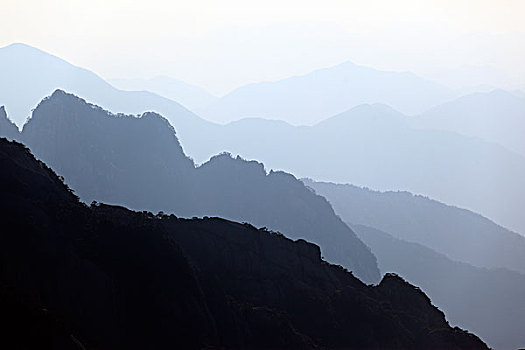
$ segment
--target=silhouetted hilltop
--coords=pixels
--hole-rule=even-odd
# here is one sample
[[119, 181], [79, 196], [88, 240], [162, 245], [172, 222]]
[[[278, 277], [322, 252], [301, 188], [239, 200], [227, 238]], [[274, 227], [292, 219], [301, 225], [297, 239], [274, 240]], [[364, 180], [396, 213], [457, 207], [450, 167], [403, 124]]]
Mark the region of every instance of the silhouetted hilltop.
[[[393, 275], [387, 275], [377, 287], [367, 286], [340, 267], [322, 262], [318, 247], [301, 240], [295, 242], [279, 234], [216, 218], [187, 220], [171, 216], [132, 212], [124, 208], [98, 204], [88, 207], [80, 202], [46, 165], [38, 161], [21, 145], [0, 139], [0, 210], [3, 229], [0, 234], [0, 260], [5, 268], [0, 269], [0, 291], [8, 285], [13, 297], [28, 301], [22, 305], [34, 305], [38, 313], [49, 312], [64, 325], [56, 330], [55, 350], [71, 348], [70, 340], [88, 349], [125, 348], [138, 349], [199, 348], [357, 349], [488, 349], [478, 338], [457, 328], [451, 329], [444, 316], [421, 291]], [[26, 339], [44, 347], [53, 343], [52, 335], [42, 341], [39, 337], [48, 327], [37, 322], [30, 328], [20, 330], [20, 323], [10, 322], [4, 328], [8, 335], [26, 333]]]
[[173, 129], [164, 118], [152, 113], [147, 113], [139, 117], [111, 114], [73, 95], [57, 90], [53, 95], [41, 102], [24, 128], [22, 134], [23, 142], [30, 147], [36, 156], [52, 166], [87, 204], [94, 200], [114, 204], [124, 205], [132, 209], [171, 212], [187, 217], [216, 215], [238, 221], [245, 221], [279, 231], [291, 238], [304, 238], [321, 245], [324, 257], [329, 261], [343, 265], [367, 282], [379, 282], [379, 274], [375, 258], [371, 252], [335, 214], [326, 200], [314, 194], [293, 176], [281, 173], [267, 172], [261, 163], [246, 161], [223, 153], [197, 168], [184, 154]]
[[446, 205], [435, 200], [405, 192], [394, 191], [380, 192], [345, 184], [337, 184], [304, 180], [305, 184], [327, 198], [336, 212], [346, 222], [374, 227], [389, 233], [400, 239], [422, 244], [457, 261], [462, 261], [479, 267], [496, 268], [506, 268], [525, 273], [525, 237], [501, 227], [483, 216], [464, 209]]
[[292, 175], [282, 172], [271, 171], [267, 174], [262, 163], [247, 161], [240, 158], [233, 158], [227, 154], [222, 154], [211, 159], [197, 169], [196, 178], [200, 188], [200, 200], [192, 211], [196, 216], [209, 215], [224, 217], [237, 221], [248, 221], [258, 227], [264, 226], [282, 233], [291, 238], [304, 238], [321, 246], [323, 256], [330, 262], [342, 265], [352, 270], [365, 281], [374, 282], [379, 278], [374, 267], [377, 266], [376, 260], [368, 247], [362, 243], [341, 219], [336, 216], [332, 208], [325, 198], [314, 194]]
[[525, 310], [522, 306], [525, 301], [525, 275], [505, 269], [485, 269], [454, 261], [422, 245], [398, 239], [384, 232], [363, 225], [353, 225], [352, 227], [363, 241], [370, 246], [378, 258], [381, 271], [397, 272], [410, 282], [420, 286], [431, 298], [434, 304], [444, 311], [449, 321], [474, 332], [495, 349], [514, 350], [525, 345], [525, 335], [523, 331], [523, 323], [525, 319]]
[[11, 140], [19, 139], [20, 135], [19, 131], [15, 124], [10, 120], [8, 119], [4, 106], [0, 106], [0, 135], [1, 135]]
[[[525, 231], [525, 221], [521, 209], [525, 204], [525, 157], [511, 151], [500, 145], [448, 131], [417, 129], [411, 126], [409, 118], [387, 106], [379, 104], [358, 106], [312, 126], [295, 127], [287, 124], [253, 118], [229, 124], [203, 135], [206, 141], [183, 139], [184, 149], [200, 163], [217, 152], [226, 151], [263, 162], [269, 168], [284, 170], [298, 176], [343, 183], [352, 183], [384, 190], [401, 189], [424, 194], [441, 201], [475, 211], [506, 227], [521, 233]], [[513, 130], [522, 130], [518, 127]]]
[[165, 119], [153, 113], [145, 113], [138, 117], [120, 114], [115, 115], [58, 89], [50, 97], [43, 100], [35, 110], [33, 116], [24, 127], [22, 134], [23, 140], [39, 158], [47, 162], [60, 174], [67, 178], [67, 183], [88, 203], [94, 200], [126, 205], [135, 209], [146, 209], [156, 211], [171, 209], [178, 209], [176, 198], [188, 198], [191, 194], [191, 187], [188, 182], [194, 169], [193, 162], [185, 156], [172, 127]]

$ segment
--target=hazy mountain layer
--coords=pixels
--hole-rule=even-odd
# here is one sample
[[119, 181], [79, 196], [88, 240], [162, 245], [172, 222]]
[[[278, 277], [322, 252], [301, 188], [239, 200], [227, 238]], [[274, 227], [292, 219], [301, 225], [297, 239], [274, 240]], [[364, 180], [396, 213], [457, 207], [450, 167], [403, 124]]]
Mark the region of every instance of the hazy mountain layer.
[[139, 91], [144, 90], [149, 91], [178, 102], [187, 108], [195, 112], [199, 112], [218, 99], [218, 98], [205, 90], [199, 87], [191, 85], [179, 80], [163, 76], [159, 76], [151, 79], [111, 79], [110, 83], [116, 87], [123, 90]]
[[[431, 196], [444, 202], [474, 210], [515, 231], [525, 232], [525, 222], [520, 208], [525, 207], [525, 158], [496, 145], [444, 131], [414, 130], [406, 123], [407, 117], [381, 106], [363, 106], [342, 114], [333, 120], [311, 127], [293, 127], [283, 122], [249, 119], [222, 126], [204, 121], [171, 100], [147, 92], [129, 92], [117, 90], [92, 73], [36, 49], [23, 45], [13, 45], [0, 49], [0, 105], [5, 104], [8, 113], [20, 126], [40, 100], [60, 86], [112, 111], [136, 114], [151, 111], [160, 112], [175, 127], [185, 152], [200, 164], [219, 152], [228, 151], [248, 159], [257, 159], [270, 168], [281, 169], [301, 177], [363, 185], [380, 189], [402, 189]], [[321, 103], [321, 107], [332, 115], [330, 103]], [[410, 102], [416, 104], [422, 101], [410, 93]], [[308, 98], [305, 103], [315, 103], [318, 99]], [[343, 71], [352, 65], [348, 64], [338, 67]], [[377, 85], [366, 89], [380, 91]], [[330, 69], [316, 74], [329, 74]], [[397, 93], [404, 94], [404, 90], [399, 88]], [[359, 86], [359, 80], [351, 81]], [[393, 73], [396, 78], [401, 73]]]
[[0, 75], [2, 79], [0, 85], [0, 105], [4, 105], [11, 120], [21, 128], [27, 119], [31, 116], [32, 110], [45, 96], [49, 96], [54, 91], [60, 88], [79, 95], [92, 102], [116, 113], [141, 114], [147, 111], [152, 111], [164, 114], [182, 135], [180, 139], [197, 137], [194, 133], [206, 122], [176, 102], [147, 91], [124, 91], [116, 89], [91, 71], [75, 66], [59, 58], [32, 47], [22, 44], [14, 44], [0, 49]]
[[417, 114], [455, 97], [452, 90], [408, 72], [393, 72], [381, 71], [347, 62], [336, 66], [317, 70], [305, 75], [293, 77], [274, 82], [265, 82], [249, 84], [236, 89], [209, 106], [202, 114], [208, 119], [218, 122], [229, 122], [248, 117], [256, 117], [283, 120], [295, 125], [310, 125], [364, 103], [382, 103], [387, 104], [407, 114]]
[[[478, 338], [457, 328], [451, 329], [440, 311], [432, 305], [424, 293], [394, 275], [387, 275], [377, 287], [367, 286], [340, 267], [321, 261], [318, 247], [304, 241], [292, 241], [280, 235], [220, 219], [187, 220], [147, 213], [135, 213], [123, 208], [100, 205], [89, 207], [81, 203], [46, 165], [38, 161], [21, 145], [1, 139], [0, 144], [0, 210], [3, 229], [0, 234], [0, 260], [5, 268], [0, 269], [0, 290], [10, 289], [9, 298], [18, 299], [1, 317], [6, 320], [2, 342], [14, 340], [43, 348], [70, 349], [75, 347], [90, 349], [128, 348], [137, 349], [265, 348], [338, 349], [488, 349]], [[41, 314], [51, 314], [62, 326], [48, 319], [35, 322]], [[20, 314], [32, 317], [20, 322]], [[20, 340], [15, 336], [21, 333], [25, 336]]]
[[316, 195], [291, 175], [280, 172], [266, 173], [263, 164], [232, 158], [228, 155], [219, 155], [197, 168], [184, 154], [173, 129], [165, 119], [153, 113], [146, 113], [139, 117], [111, 114], [72, 95], [57, 91], [36, 108], [30, 121], [25, 125], [21, 138], [37, 156], [55, 169], [86, 203], [94, 200], [127, 206], [133, 209], [172, 212], [185, 217], [215, 215], [277, 230], [293, 238], [304, 238], [321, 245], [325, 259], [349, 268], [366, 282], [378, 282], [379, 274], [375, 258], [370, 251], [341, 220], [323, 197]]
[[465, 96], [436, 107], [411, 120], [412, 126], [420, 128], [453, 131], [468, 136], [479, 138], [497, 143], [525, 156], [525, 98], [520, 97], [515, 94], [500, 90], [496, 90], [486, 93], [477, 93]]
[[419, 286], [446, 315], [450, 322], [473, 331], [492, 347], [499, 350], [513, 350], [525, 347], [525, 334], [522, 327], [525, 322], [525, 275], [505, 269], [485, 269], [454, 261], [422, 245], [398, 239], [389, 234], [370, 227], [359, 225], [351, 225], [362, 240], [369, 245], [378, 258], [379, 265], [382, 272], [392, 272], [399, 273], [411, 283]]
[[342, 185], [304, 180], [304, 183], [329, 200], [337, 214], [347, 222], [374, 227], [389, 233], [399, 239], [422, 244], [454, 260], [468, 263], [479, 267], [511, 269], [525, 274], [525, 237], [508, 230], [473, 212], [444, 204], [426, 197], [413, 195], [407, 192], [379, 192], [351, 185]]
[[215, 152], [226, 150], [249, 159], [258, 159], [271, 168], [284, 170], [297, 176], [343, 183], [351, 183], [383, 190], [405, 190], [426, 195], [444, 202], [472, 210], [490, 218], [499, 224], [521, 233], [525, 233], [525, 220], [520, 209], [525, 207], [525, 158], [501, 146], [446, 131], [417, 130], [410, 127], [407, 117], [384, 105], [362, 105], [311, 127], [296, 127], [280, 122], [255, 119], [242, 120], [203, 134], [204, 141], [186, 143], [185, 148], [200, 162]]

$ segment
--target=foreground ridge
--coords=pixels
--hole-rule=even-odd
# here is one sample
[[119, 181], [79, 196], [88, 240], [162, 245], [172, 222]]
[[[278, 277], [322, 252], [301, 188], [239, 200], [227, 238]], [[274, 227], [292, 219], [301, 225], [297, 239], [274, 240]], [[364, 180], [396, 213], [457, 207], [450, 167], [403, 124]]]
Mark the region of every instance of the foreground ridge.
[[448, 325], [442, 312], [433, 306], [423, 292], [394, 275], [386, 275], [378, 286], [365, 285], [342, 267], [329, 264], [321, 259], [319, 247], [303, 240], [292, 241], [280, 234], [218, 218], [186, 219], [146, 212], [133, 212], [122, 207], [94, 203], [90, 207], [83, 204], [44, 163], [38, 161], [20, 144], [0, 138], [0, 211], [4, 229], [0, 233], [0, 293], [11, 308], [0, 316], [8, 326], [2, 341], [17, 340], [22, 347], [36, 346], [55, 349], [96, 348], [171, 348], [320, 349], [488, 349], [476, 336]]

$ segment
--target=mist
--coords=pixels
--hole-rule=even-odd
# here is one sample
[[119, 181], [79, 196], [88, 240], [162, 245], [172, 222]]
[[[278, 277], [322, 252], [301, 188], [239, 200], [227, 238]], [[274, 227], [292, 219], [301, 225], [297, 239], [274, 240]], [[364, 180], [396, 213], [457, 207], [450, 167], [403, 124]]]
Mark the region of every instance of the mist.
[[141, 348], [170, 349], [476, 349], [516, 350], [525, 347], [525, 139], [525, 26], [521, 17], [525, 9], [520, 1], [393, 2], [226, 2], [219, 6], [212, 2], [60, 2], [6, 2], [0, 29], [0, 302], [5, 329], [0, 345], [18, 341], [21, 348], [79, 349]]

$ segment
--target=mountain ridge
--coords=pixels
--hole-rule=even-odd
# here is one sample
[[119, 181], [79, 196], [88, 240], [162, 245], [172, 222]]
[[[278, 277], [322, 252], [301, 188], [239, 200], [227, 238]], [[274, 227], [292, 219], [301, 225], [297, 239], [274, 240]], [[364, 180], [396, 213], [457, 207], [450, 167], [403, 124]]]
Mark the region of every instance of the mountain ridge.
[[351, 225], [356, 232], [372, 249], [377, 256], [381, 271], [387, 271], [400, 274], [409, 282], [421, 287], [439, 308], [444, 310], [451, 324], [471, 329], [492, 347], [501, 350], [513, 350], [524, 347], [525, 342], [521, 325], [525, 317], [523, 292], [525, 288], [525, 275], [511, 270], [479, 268], [465, 263], [452, 260], [421, 244], [401, 240], [385, 232], [373, 228], [360, 225]]
[[185, 154], [172, 126], [158, 114], [146, 113], [141, 118], [120, 114], [114, 115], [75, 96], [58, 90], [39, 105], [22, 131], [21, 139], [37, 156], [52, 166], [87, 204], [94, 200], [111, 204], [123, 205], [136, 210], [164, 211], [185, 217], [202, 216], [219, 216], [237, 221], [248, 221], [257, 226], [265, 226], [294, 238], [304, 238], [320, 245], [327, 259], [351, 269], [367, 282], [378, 282], [379, 274], [375, 258], [370, 251], [341, 220], [324, 198], [313, 193], [293, 176], [277, 172], [266, 172], [262, 163], [235, 158], [226, 154], [218, 155], [198, 167]]
[[[40, 332], [27, 334], [24, 341], [41, 345], [55, 342], [54, 349], [93, 348], [121, 348], [139, 349], [152, 346], [158, 349], [177, 348], [235, 348], [374, 349], [394, 346], [399, 349], [439, 349], [466, 350], [488, 349], [479, 338], [458, 328], [451, 328], [441, 311], [436, 308], [425, 294], [395, 275], [386, 275], [378, 286], [367, 286], [339, 266], [330, 265], [320, 259], [319, 248], [304, 241], [293, 241], [278, 234], [218, 218], [180, 219], [172, 215], [133, 212], [124, 208], [95, 203], [90, 206], [81, 203], [51, 169], [38, 160], [21, 144], [0, 139], [0, 185], [3, 195], [0, 205], [0, 213], [6, 229], [0, 233], [0, 259], [9, 263], [10, 269], [0, 269], [0, 286], [11, 285], [17, 295], [26, 295], [41, 310], [49, 310], [67, 324], [65, 330], [53, 335], [45, 334], [41, 324], [33, 325]], [[5, 342], [26, 329], [30, 325], [8, 322]]]

